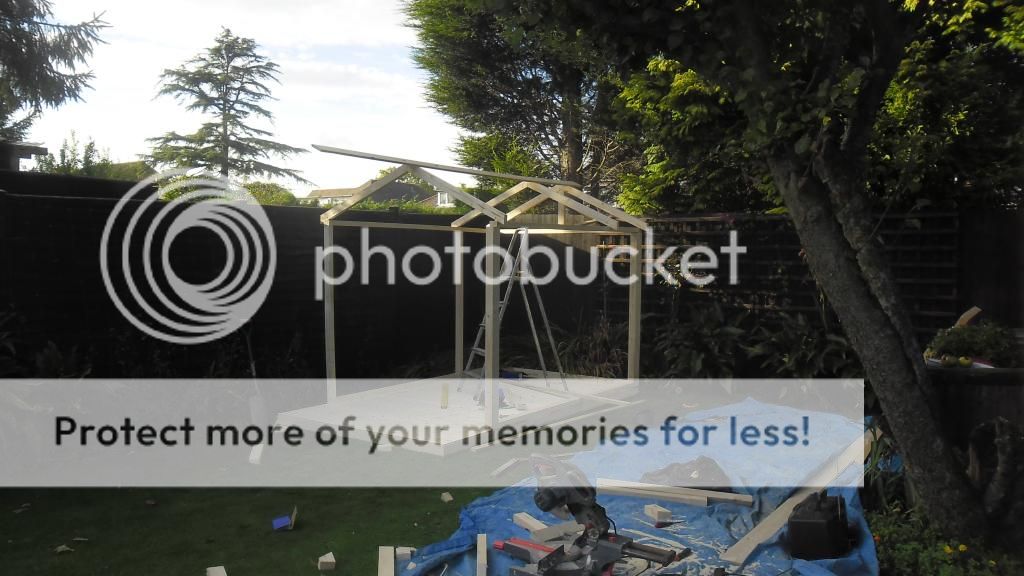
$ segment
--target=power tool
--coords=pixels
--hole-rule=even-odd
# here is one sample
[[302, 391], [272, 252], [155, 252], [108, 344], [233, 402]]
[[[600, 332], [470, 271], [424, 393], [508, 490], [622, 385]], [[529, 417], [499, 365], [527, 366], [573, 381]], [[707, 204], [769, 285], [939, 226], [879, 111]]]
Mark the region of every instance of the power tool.
[[610, 576], [616, 563], [628, 556], [666, 567], [678, 558], [675, 551], [635, 543], [632, 539], [613, 532], [614, 523], [607, 515], [605, 509], [596, 502], [597, 492], [589, 483], [581, 470], [570, 464], [541, 456], [532, 456], [531, 461], [538, 479], [538, 488], [533, 498], [538, 508], [567, 520], [571, 517], [585, 529], [568, 547], [560, 546], [540, 559], [536, 564], [511, 568], [509, 576]]

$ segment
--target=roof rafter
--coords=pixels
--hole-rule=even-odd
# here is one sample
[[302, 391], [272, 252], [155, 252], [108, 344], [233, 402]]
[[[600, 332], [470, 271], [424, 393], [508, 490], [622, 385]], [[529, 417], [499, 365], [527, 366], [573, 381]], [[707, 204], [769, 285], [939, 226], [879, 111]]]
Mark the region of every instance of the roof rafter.
[[507, 218], [504, 212], [495, 208], [478, 198], [419, 167], [413, 167], [411, 172], [435, 187], [454, 196], [471, 207], [479, 209], [496, 221], [502, 224], [506, 222]]
[[370, 196], [387, 185], [397, 180], [414, 169], [412, 165], [403, 164], [377, 180], [372, 180], [366, 183], [349, 198], [347, 200], [323, 213], [320, 218], [321, 222], [326, 224], [362, 200]]

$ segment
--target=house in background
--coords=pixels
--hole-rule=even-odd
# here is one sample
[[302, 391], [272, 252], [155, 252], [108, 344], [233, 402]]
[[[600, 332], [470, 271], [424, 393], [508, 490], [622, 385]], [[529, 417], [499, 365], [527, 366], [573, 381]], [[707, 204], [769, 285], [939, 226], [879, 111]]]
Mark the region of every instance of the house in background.
[[23, 159], [31, 159], [37, 156], [44, 156], [49, 152], [46, 148], [39, 144], [20, 142], [14, 142], [2, 141], [0, 144], [0, 169], [15, 171], [20, 171], [20, 161]]
[[[401, 182], [391, 182], [373, 194], [373, 201], [378, 202], [416, 202], [438, 207], [450, 207], [454, 205], [447, 192], [434, 192], [417, 185]], [[373, 179], [356, 188], [319, 189], [311, 191], [307, 197], [309, 199], [314, 199], [322, 206], [331, 205], [349, 198], [371, 184]]]

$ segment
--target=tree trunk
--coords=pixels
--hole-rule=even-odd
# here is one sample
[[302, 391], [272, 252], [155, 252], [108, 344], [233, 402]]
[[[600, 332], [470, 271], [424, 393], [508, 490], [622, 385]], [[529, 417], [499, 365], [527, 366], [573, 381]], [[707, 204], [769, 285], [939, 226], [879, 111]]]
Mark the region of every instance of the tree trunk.
[[562, 148], [560, 152], [560, 173], [562, 179], [582, 183], [580, 177], [583, 160], [583, 135], [581, 111], [582, 102], [582, 74], [575, 70], [570, 70], [562, 78], [564, 85], [562, 92], [561, 113], [562, 141]]
[[978, 534], [986, 528], [983, 511], [945, 440], [938, 429], [922, 357], [878, 241], [870, 233], [871, 214], [850, 179], [820, 177], [821, 171], [835, 177], [838, 158], [820, 156], [815, 163], [817, 172], [804, 160], [787, 151], [775, 151], [767, 159], [774, 181], [784, 199], [805, 252], [810, 269], [827, 297], [854, 349], [858, 354], [903, 456], [908, 476], [919, 493], [927, 514], [943, 529], [960, 534]]

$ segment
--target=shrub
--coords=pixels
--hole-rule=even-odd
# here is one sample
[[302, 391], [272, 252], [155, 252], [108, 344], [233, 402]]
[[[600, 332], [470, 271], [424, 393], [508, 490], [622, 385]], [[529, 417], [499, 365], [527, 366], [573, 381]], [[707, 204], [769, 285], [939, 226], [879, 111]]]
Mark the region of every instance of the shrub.
[[898, 505], [879, 512], [867, 512], [867, 518], [875, 540], [881, 575], [993, 576], [1007, 576], [1021, 574], [1024, 569], [1021, 559], [995, 549], [989, 548], [977, 541], [958, 541], [945, 539], [936, 528], [914, 511], [905, 511]]
[[844, 336], [830, 332], [826, 328], [812, 324], [802, 315], [779, 314], [770, 321], [762, 323], [753, 333], [750, 344], [746, 350], [751, 359], [760, 362], [762, 376], [790, 378], [850, 378], [861, 377], [863, 373], [859, 360]]
[[1017, 353], [1015, 349], [1015, 337], [1009, 329], [991, 322], [984, 321], [977, 324], [956, 327], [940, 330], [929, 345], [926, 355], [937, 357], [947, 355], [955, 357], [974, 357], [986, 359], [1000, 367], [1015, 367], [1018, 363]]
[[566, 372], [571, 374], [597, 377], [618, 378], [626, 376], [627, 352], [624, 348], [628, 334], [628, 326], [623, 323], [612, 324], [603, 315], [589, 327], [580, 326], [575, 335], [565, 338], [559, 345], [559, 354]]
[[716, 301], [709, 305], [689, 306], [684, 315], [685, 321], [673, 319], [656, 330], [654, 349], [665, 360], [659, 376], [670, 378], [732, 377], [741, 371], [743, 340], [747, 333], [743, 325], [747, 317], [746, 313], [727, 315]]

